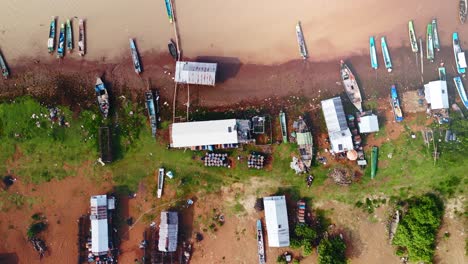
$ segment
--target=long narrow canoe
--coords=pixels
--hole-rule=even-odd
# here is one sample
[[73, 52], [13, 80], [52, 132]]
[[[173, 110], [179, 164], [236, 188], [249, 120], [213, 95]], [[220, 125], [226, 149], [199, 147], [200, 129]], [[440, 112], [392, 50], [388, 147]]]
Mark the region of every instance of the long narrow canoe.
[[166, 9], [170, 24], [171, 23], [173, 23], [173, 15], [172, 4], [170, 0], [165, 0]]
[[305, 44], [304, 37], [300, 22], [299, 21], [296, 25], [296, 34], [300, 53], [303, 59], [307, 59], [308, 55], [307, 49]]
[[369, 39], [370, 48], [370, 52], [371, 66], [373, 69], [377, 69], [378, 68], [377, 53], [376, 54], [375, 40], [373, 36]]
[[129, 39], [130, 44], [131, 54], [134, 66], [134, 69], [137, 74], [140, 74], [142, 70], [141, 69], [141, 65], [139, 60], [139, 56], [133, 39]]
[[56, 18], [54, 17], [52, 17], [52, 19], [50, 23], [50, 28], [48, 42], [48, 52], [51, 53], [54, 51], [55, 47], [55, 43], [56, 27]]
[[377, 171], [378, 153], [378, 147], [374, 146], [372, 147], [371, 158], [371, 178], [372, 180], [375, 176]]
[[392, 65], [391, 58], [389, 53], [388, 48], [385, 37], [381, 37], [381, 45], [384, 62], [388, 72], [391, 72], [392, 70]]
[[108, 117], [110, 105], [109, 104], [109, 98], [107, 90], [101, 78], [98, 77], [96, 81], [95, 87], [95, 91], [97, 99], [99, 109], [103, 116], [103, 118], [107, 118]]
[[57, 52], [57, 57], [59, 58], [63, 58], [65, 49], [65, 26], [62, 22], [60, 29], [58, 45]]
[[154, 137], [156, 136], [157, 128], [157, 120], [155, 107], [154, 103], [154, 99], [152, 91], [148, 91], [145, 93], [146, 105], [147, 109], [151, 127], [152, 135]]
[[67, 20], [66, 25], [66, 44], [67, 52], [70, 53], [72, 52], [73, 48], [73, 36], [72, 25], [70, 20]]
[[468, 100], [464, 86], [460, 77], [458, 76], [456, 77], [454, 77], [454, 82], [460, 97], [462, 102], [467, 110], [468, 110]]
[[279, 114], [279, 118], [280, 122], [281, 130], [283, 141], [283, 143], [288, 143], [288, 137], [287, 128], [286, 115], [284, 111], [283, 113], [282, 109]]
[[[453, 47], [456, 64], [457, 68], [457, 72], [460, 74], [464, 74], [466, 71], [466, 67], [465, 65], [461, 65], [459, 58], [460, 54], [464, 59], [464, 54], [461, 48], [457, 32], [454, 32], [453, 35]], [[466, 62], [467, 61], [463, 62], [466, 63]]]
[[79, 19], [79, 36], [78, 47], [80, 57], [85, 55], [85, 26], [84, 21], [83, 19]]
[[353, 104], [359, 111], [360, 112], [362, 112], [362, 99], [359, 87], [356, 80], [354, 75], [349, 68], [344, 62], [342, 59], [340, 62], [340, 72], [343, 85], [345, 89], [345, 91], [348, 97]]
[[392, 85], [391, 90], [391, 98], [392, 108], [396, 122], [400, 122], [403, 121], [403, 114], [400, 105], [400, 103], [395, 85]]
[[418, 47], [416, 35], [415, 33], [413, 21], [412, 20], [408, 22], [409, 32], [409, 36], [411, 47], [413, 52], [416, 53], [418, 52]]
[[446, 81], [446, 71], [445, 67], [439, 67], [438, 70], [439, 75], [439, 79], [443, 81]]
[[432, 20], [433, 39], [434, 48], [438, 51], [440, 51], [440, 44], [438, 31], [437, 20], [435, 19]]
[[427, 26], [426, 45], [426, 56], [428, 60], [432, 62], [434, 59], [434, 49], [433, 36], [432, 23], [429, 23]]
[[9, 72], [3, 57], [1, 53], [0, 54], [0, 67], [2, 74], [3, 78], [6, 79], [9, 77]]
[[164, 183], [164, 179], [165, 173], [164, 168], [159, 168], [158, 173], [158, 177], [157, 194], [157, 198], [161, 198], [162, 196], [163, 189]]
[[264, 264], [266, 263], [265, 252], [264, 242], [262, 225], [261, 220], [257, 220], [256, 226], [257, 234], [258, 255], [259, 259], [259, 264]]
[[466, 0], [460, 0], [459, 5], [459, 15], [460, 21], [463, 25], [465, 22], [468, 10], [468, 1]]

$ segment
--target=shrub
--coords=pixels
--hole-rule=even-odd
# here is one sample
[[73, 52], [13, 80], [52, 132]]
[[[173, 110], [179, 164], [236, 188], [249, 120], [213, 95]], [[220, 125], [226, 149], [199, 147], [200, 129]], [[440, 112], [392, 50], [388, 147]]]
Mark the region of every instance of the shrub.
[[320, 264], [346, 264], [346, 257], [345, 255], [346, 245], [344, 241], [341, 237], [335, 237], [331, 238], [326, 238], [322, 239], [318, 247], [318, 252], [319, 256], [318, 259]]

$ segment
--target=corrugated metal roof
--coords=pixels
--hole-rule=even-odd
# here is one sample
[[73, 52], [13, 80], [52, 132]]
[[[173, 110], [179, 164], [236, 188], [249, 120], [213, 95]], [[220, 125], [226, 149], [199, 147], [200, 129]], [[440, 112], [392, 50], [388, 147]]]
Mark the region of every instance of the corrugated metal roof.
[[446, 81], [438, 80], [436, 81], [432, 81], [427, 84], [424, 85], [425, 89], [425, 97], [427, 102], [431, 105], [431, 109], [435, 110], [438, 109], [445, 109], [449, 108], [447, 85]]
[[347, 151], [353, 149], [354, 147], [352, 140], [352, 135], [348, 127], [345, 130], [333, 132], [329, 132], [330, 143], [332, 151], [336, 153], [339, 153]]
[[176, 66], [175, 81], [179, 83], [183, 83], [204, 85], [208, 85], [215, 86], [215, 81], [217, 65], [216, 63], [209, 63], [191, 62], [177, 61]]
[[347, 128], [347, 123], [343, 107], [342, 102], [340, 97], [333, 98], [321, 101], [323, 114], [324, 114], [326, 124], [329, 132], [334, 132], [343, 130]]
[[202, 146], [222, 144], [238, 144], [238, 136], [236, 123], [236, 119], [226, 119], [224, 120], [206, 121], [175, 123], [171, 124], [170, 146], [176, 148], [185, 147]]
[[376, 115], [372, 114], [371, 115], [361, 116], [359, 119], [359, 124], [358, 122], [360, 134], [361, 133], [370, 133], [379, 131], [378, 117]]
[[158, 248], [160, 252], [175, 252], [177, 248], [178, 224], [178, 216], [177, 212], [172, 212], [162, 211], [161, 214], [161, 222], [160, 224]]
[[285, 196], [272, 196], [270, 197], [264, 197], [263, 199], [265, 211], [265, 216], [268, 238], [268, 243], [269, 247], [286, 247], [290, 245], [289, 231], [287, 209]]
[[90, 216], [91, 222], [91, 251], [94, 255], [99, 256], [107, 253], [108, 249], [108, 230], [107, 207], [107, 195], [98, 195], [90, 197], [91, 212]]
[[308, 144], [312, 145], [313, 143], [313, 141], [312, 136], [310, 132], [305, 132], [307, 133], [296, 133], [297, 137], [297, 144], [300, 145], [304, 145]]

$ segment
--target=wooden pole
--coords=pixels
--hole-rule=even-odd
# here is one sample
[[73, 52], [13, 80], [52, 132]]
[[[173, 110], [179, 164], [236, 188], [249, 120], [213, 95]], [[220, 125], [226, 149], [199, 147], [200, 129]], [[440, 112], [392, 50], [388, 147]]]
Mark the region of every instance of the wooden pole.
[[190, 100], [190, 87], [188, 83], [187, 85], [187, 101], [186, 105], [187, 107], [187, 111], [186, 115], [187, 117], [186, 121], [188, 122], [189, 120], [189, 116]]
[[423, 75], [424, 71], [424, 67], [423, 58], [424, 58], [423, 51], [422, 38], [419, 38], [420, 46], [420, 54], [421, 70], [421, 80], [424, 84], [424, 79]]

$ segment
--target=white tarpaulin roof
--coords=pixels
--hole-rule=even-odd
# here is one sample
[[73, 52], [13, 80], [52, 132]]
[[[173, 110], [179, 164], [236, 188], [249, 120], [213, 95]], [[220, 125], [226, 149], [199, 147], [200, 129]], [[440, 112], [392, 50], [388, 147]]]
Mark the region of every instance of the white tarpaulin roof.
[[361, 133], [370, 133], [379, 131], [378, 117], [376, 115], [372, 114], [371, 115], [361, 116], [359, 119], [359, 124], [358, 122], [360, 134]]
[[172, 123], [170, 131], [170, 145], [175, 148], [199, 146], [204, 146], [222, 144], [238, 144], [238, 136], [237, 132], [236, 119], [225, 119], [227, 120], [204, 121], [177, 123]]
[[92, 196], [90, 200], [91, 210], [90, 218], [91, 220], [91, 252], [97, 256], [107, 254], [108, 248], [108, 230], [107, 207], [107, 195], [98, 195], [96, 196]]
[[321, 101], [323, 114], [324, 114], [326, 125], [329, 132], [334, 132], [343, 130], [348, 128], [346, 119], [342, 103], [340, 97], [333, 98]]
[[437, 80], [424, 85], [425, 89], [425, 98], [427, 102], [431, 105], [431, 109], [433, 110], [442, 109], [448, 109], [449, 107], [447, 88], [447, 84], [446, 81], [438, 80]]
[[335, 132], [329, 132], [330, 143], [332, 151], [335, 153], [339, 153], [354, 149], [352, 138], [352, 135], [348, 127], [344, 130]]
[[161, 214], [161, 222], [160, 224], [158, 248], [160, 252], [175, 252], [177, 248], [178, 224], [178, 216], [177, 212], [172, 212], [162, 211]]
[[209, 63], [191, 62], [177, 61], [176, 66], [175, 81], [178, 83], [183, 83], [204, 85], [208, 85], [215, 86], [215, 81], [217, 65], [216, 63]]
[[462, 68], [467, 68], [467, 65], [465, 56], [465, 52], [461, 52], [457, 53], [459, 67]]
[[267, 232], [268, 242], [269, 247], [286, 247], [290, 245], [289, 231], [287, 209], [285, 196], [272, 196], [270, 197], [264, 197], [263, 199], [265, 211], [265, 216]]

